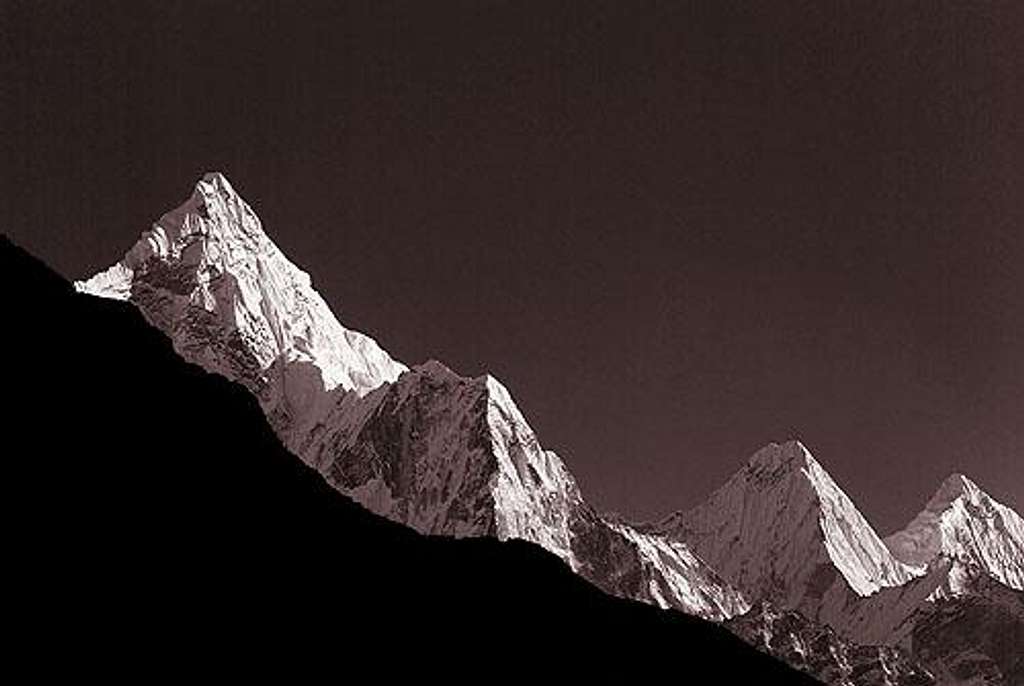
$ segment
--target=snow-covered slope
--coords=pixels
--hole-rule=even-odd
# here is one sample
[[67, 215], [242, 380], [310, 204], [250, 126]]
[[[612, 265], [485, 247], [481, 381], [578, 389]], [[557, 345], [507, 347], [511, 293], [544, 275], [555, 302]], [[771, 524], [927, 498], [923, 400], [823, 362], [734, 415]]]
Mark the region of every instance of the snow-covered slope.
[[967, 579], [978, 574], [987, 575], [1013, 589], [1024, 590], [1024, 520], [1014, 511], [996, 501], [965, 476], [956, 473], [945, 480], [937, 492], [922, 511], [903, 529], [886, 538], [885, 543], [897, 559], [914, 566], [934, 566], [946, 559], [952, 563], [948, 577], [948, 592], [957, 594], [965, 590]]
[[793, 441], [783, 444], [771, 444], [758, 451], [749, 462], [703, 504], [687, 512], [672, 515], [653, 527], [654, 531], [689, 544], [696, 553], [752, 601], [769, 600], [784, 608], [799, 608], [814, 619], [822, 606], [844, 596], [846, 588], [863, 597], [883, 588], [897, 586], [911, 579], [917, 572], [895, 559], [855, 506], [800, 442]]
[[290, 262], [265, 234], [257, 216], [220, 173], [205, 175], [185, 204], [163, 216], [116, 265], [75, 287], [93, 295], [129, 300], [140, 308], [149, 322], [169, 335], [182, 357], [244, 385], [257, 395], [272, 426], [287, 446], [342, 491], [374, 511], [428, 534], [517, 538], [533, 541], [561, 557], [575, 570], [608, 592], [717, 619], [745, 612], [747, 601], [683, 544], [640, 533], [627, 524], [606, 522], [584, 501], [574, 480], [556, 453], [544, 449], [505, 387], [492, 376], [464, 378], [435, 361], [410, 369], [394, 360], [370, 338], [342, 326], [312, 287], [309, 276]]
[[178, 351], [186, 359], [242, 383], [258, 394], [276, 429], [287, 435], [298, 419], [314, 415], [326, 391], [339, 388], [362, 395], [384, 383], [394, 381], [406, 367], [389, 356], [372, 338], [342, 327], [312, 285], [309, 276], [290, 262], [264, 233], [259, 218], [220, 173], [210, 173], [198, 182], [190, 198], [176, 209], [163, 215], [114, 266], [75, 286], [81, 291], [105, 297], [128, 299], [137, 304], [149, 321], [169, 335]]

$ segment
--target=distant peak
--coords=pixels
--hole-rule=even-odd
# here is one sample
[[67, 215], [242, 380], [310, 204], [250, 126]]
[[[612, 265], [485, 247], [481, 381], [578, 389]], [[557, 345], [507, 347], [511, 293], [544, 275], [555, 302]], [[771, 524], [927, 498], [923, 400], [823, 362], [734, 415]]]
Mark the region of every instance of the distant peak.
[[909, 565], [920, 567], [935, 565], [937, 561], [952, 561], [954, 566], [946, 569], [948, 587], [954, 593], [959, 595], [979, 570], [1008, 586], [1019, 590], [1024, 589], [1024, 520], [1010, 508], [998, 502], [986, 493], [973, 481], [960, 472], [948, 476], [922, 511], [905, 527], [886, 538], [885, 542], [896, 558]]

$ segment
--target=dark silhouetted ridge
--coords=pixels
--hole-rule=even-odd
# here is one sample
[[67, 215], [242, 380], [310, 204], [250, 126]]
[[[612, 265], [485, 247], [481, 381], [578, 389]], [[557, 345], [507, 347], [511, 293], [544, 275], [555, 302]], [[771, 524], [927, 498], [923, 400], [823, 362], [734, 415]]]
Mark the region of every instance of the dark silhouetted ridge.
[[607, 596], [574, 575], [560, 560], [529, 543], [427, 538], [367, 512], [339, 494], [279, 444], [249, 392], [179, 359], [163, 334], [147, 324], [132, 305], [74, 293], [71, 285], [3, 237], [0, 242], [4, 307], [3, 357], [5, 364], [4, 481], [12, 533], [6, 550], [12, 590], [7, 616], [19, 639], [12, 652], [34, 665], [37, 672], [130, 673], [150, 678], [174, 671], [200, 677], [225, 670], [234, 674], [286, 663], [293, 675], [316, 666], [342, 680], [366, 673], [390, 677], [406, 674], [456, 681], [489, 679], [495, 674], [625, 674], [665, 670], [674, 683], [815, 683], [708, 622]]

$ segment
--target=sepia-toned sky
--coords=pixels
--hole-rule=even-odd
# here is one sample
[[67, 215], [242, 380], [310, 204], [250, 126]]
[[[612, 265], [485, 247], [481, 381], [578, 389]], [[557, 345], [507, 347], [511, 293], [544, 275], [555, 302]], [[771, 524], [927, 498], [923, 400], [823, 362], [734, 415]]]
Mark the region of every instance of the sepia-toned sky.
[[270, 236], [313, 280], [344, 324], [374, 335], [394, 356], [412, 365], [436, 357], [463, 374], [492, 373], [506, 383], [546, 447], [559, 451], [595, 506], [644, 520], [696, 504], [766, 442], [800, 437], [884, 535], [912, 517], [951, 471], [962, 471], [1019, 513], [1024, 504], [1024, 6], [1012, 1], [842, 2], [377, 2], [0, 2], [3, 167], [0, 228], [68, 277], [84, 277], [114, 262], [157, 217], [186, 198], [203, 171], [222, 170], [262, 218]]

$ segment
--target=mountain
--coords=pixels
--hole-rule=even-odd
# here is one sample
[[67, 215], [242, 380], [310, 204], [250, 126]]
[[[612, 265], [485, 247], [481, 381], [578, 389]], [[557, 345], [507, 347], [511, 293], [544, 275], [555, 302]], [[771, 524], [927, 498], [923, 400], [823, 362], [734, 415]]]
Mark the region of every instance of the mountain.
[[948, 561], [937, 565], [926, 575], [898, 588], [886, 589], [869, 597], [853, 601], [831, 621], [841, 628], [844, 636], [861, 644], [883, 644], [902, 648], [937, 678], [937, 683], [952, 686], [983, 684], [990, 686], [1016, 686], [1022, 683], [1024, 632], [1024, 592], [1012, 589], [984, 573], [960, 581], [955, 594], [949, 592], [948, 582], [953, 565]]
[[[885, 589], [871, 596], [847, 602], [826, 619], [856, 641], [898, 643], [913, 648], [926, 664], [942, 673], [953, 673], [946, 663], [960, 662], [958, 641], [949, 640], [950, 630], [918, 632], [918, 626], [936, 626], [935, 616], [957, 615], [955, 608], [966, 608], [971, 616], [997, 618], [995, 631], [1002, 635], [1024, 635], [1024, 617], [1018, 610], [1024, 602], [1024, 594], [1019, 586], [1024, 569], [1021, 541], [1021, 518], [1017, 513], [994, 500], [966, 476], [955, 474], [944, 481], [934, 496], [908, 526], [884, 539], [894, 556], [923, 570], [923, 574], [899, 587]], [[935, 637], [941, 634], [945, 637], [934, 645], [926, 646], [927, 640], [921, 637]], [[1018, 608], [1017, 612], [1004, 612], [1007, 607]], [[1006, 660], [998, 659], [999, 663], [1006, 667]]]
[[[793, 441], [765, 446], [704, 503], [687, 512], [676, 513], [642, 530], [685, 543], [755, 605], [749, 613], [730, 619], [728, 625], [756, 645], [830, 683], [889, 683], [871, 680], [884, 673], [895, 684], [897, 672], [913, 684], [934, 676], [935, 683], [1012, 685], [1019, 668], [1019, 637], [1024, 636], [1024, 595], [1016, 588], [1022, 573], [1021, 518], [960, 474], [947, 479], [924, 509], [906, 528], [882, 540], [848, 497], [800, 442]], [[851, 656], [864, 661], [854, 669]]]
[[1024, 520], [1016, 512], [996, 501], [965, 476], [956, 473], [946, 480], [921, 512], [903, 529], [886, 538], [885, 543], [897, 558], [910, 565], [933, 568], [947, 561], [951, 564], [944, 591], [956, 595], [963, 591], [971, 578], [981, 575], [986, 575], [1013, 589], [1024, 590]]
[[4, 504], [9, 514], [5, 546], [9, 595], [4, 614], [15, 630], [7, 645], [13, 664], [40, 676], [137, 676], [144, 674], [229, 677], [377, 674], [406, 679], [433, 673], [455, 682], [475, 681], [498, 666], [512, 678], [657, 677], [669, 661], [682, 683], [813, 683], [805, 677], [704, 620], [608, 596], [576, 576], [555, 556], [528, 542], [425, 536], [365, 511], [282, 447], [251, 392], [179, 358], [167, 337], [149, 326], [130, 304], [76, 294], [69, 284], [5, 239], [0, 239], [0, 286], [4, 294], [4, 395]]
[[392, 358], [374, 339], [342, 325], [312, 286], [311, 278], [283, 255], [264, 231], [258, 216], [221, 174], [204, 175], [184, 204], [162, 216], [114, 266], [74, 286], [80, 292], [129, 303], [169, 338], [178, 355], [249, 390], [280, 442], [335, 490], [377, 514], [431, 536], [530, 542], [557, 556], [567, 567], [609, 594], [720, 621], [762, 649], [826, 681], [844, 685], [1010, 683], [1019, 666], [1001, 641], [977, 640], [950, 616], [1012, 638], [1020, 633], [1020, 615], [1015, 610], [1023, 575], [1021, 518], [959, 474], [947, 480], [917, 518], [885, 541], [801, 442], [765, 446], [703, 504], [653, 524], [637, 525], [600, 513], [587, 502], [562, 458], [542, 444], [506, 387], [492, 376], [464, 377], [437, 361], [409, 366]]
[[904, 646], [944, 684], [984, 684], [1009, 686], [1024, 683], [1024, 594], [1021, 583], [1024, 578], [1024, 529], [1020, 515], [993, 499], [965, 475], [955, 474], [946, 479], [922, 511], [903, 529], [884, 539], [896, 558], [926, 570], [925, 574], [900, 588], [888, 589], [849, 605], [832, 620], [856, 640]]
[[343, 327], [311, 285], [310, 276], [291, 263], [266, 235], [257, 216], [221, 174], [210, 173], [198, 182], [190, 198], [177, 208], [163, 215], [114, 266], [75, 286], [78, 291], [135, 303], [152, 324], [170, 336], [178, 352], [189, 360], [246, 386], [256, 393], [274, 428], [286, 438], [301, 428], [293, 425], [317, 414], [326, 393], [337, 389], [362, 395], [398, 377], [407, 367], [393, 360], [372, 338]]
[[684, 543], [753, 602], [769, 601], [788, 609], [799, 609], [812, 620], [820, 617], [825, 609], [845, 602], [849, 593], [866, 597], [884, 588], [900, 586], [921, 572], [895, 559], [875, 532], [847, 496], [799, 441], [770, 445], [756, 452], [745, 465], [704, 503], [687, 512], [675, 513], [649, 528], [653, 532]]
[[168, 335], [181, 356], [244, 386], [256, 395], [271, 426], [289, 449], [323, 474], [331, 484], [372, 511], [427, 534], [530, 540], [559, 556], [575, 570], [609, 593], [678, 609], [707, 618], [722, 619], [747, 611], [748, 602], [682, 543], [639, 532], [626, 523], [605, 521], [585, 502], [576, 483], [557, 454], [544, 449], [506, 388], [491, 375], [468, 379], [433, 361], [411, 368], [391, 358], [374, 340], [341, 325], [312, 286], [309, 276], [289, 262], [267, 236], [258, 217], [222, 174], [212, 173], [201, 178], [188, 201], [162, 216], [114, 266], [75, 286], [83, 293], [132, 302], [150, 323]]

